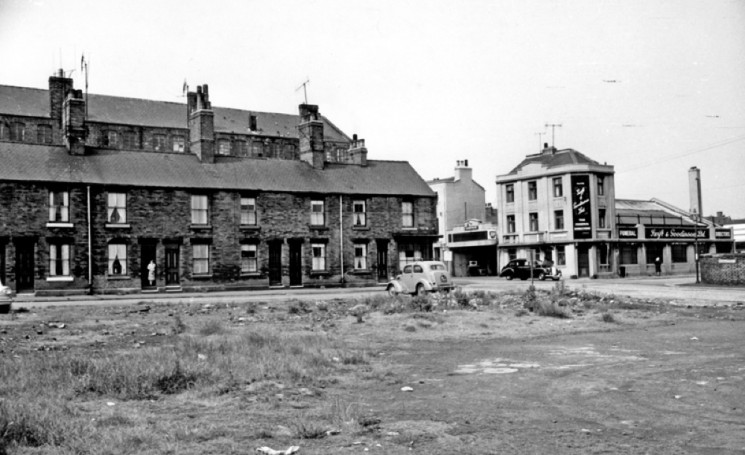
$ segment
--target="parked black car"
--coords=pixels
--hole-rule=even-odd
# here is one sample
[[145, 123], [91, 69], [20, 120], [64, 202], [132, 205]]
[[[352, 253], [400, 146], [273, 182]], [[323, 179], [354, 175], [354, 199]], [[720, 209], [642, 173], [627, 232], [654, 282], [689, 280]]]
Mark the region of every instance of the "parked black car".
[[[513, 259], [500, 271], [500, 276], [510, 280], [514, 278], [518, 278], [525, 281], [531, 277], [531, 262], [527, 259]], [[544, 281], [547, 277], [557, 281], [561, 278], [561, 271], [551, 265], [541, 262], [537, 262], [532, 265], [533, 277], [534, 278]]]

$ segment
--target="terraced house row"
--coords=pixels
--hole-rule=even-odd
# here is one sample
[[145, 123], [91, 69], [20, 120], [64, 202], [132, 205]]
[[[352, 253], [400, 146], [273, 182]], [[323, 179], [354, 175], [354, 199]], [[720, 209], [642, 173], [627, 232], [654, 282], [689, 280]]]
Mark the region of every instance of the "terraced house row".
[[48, 89], [0, 86], [0, 279], [18, 292], [50, 293], [172, 291], [191, 289], [285, 286], [323, 286], [384, 281], [410, 261], [431, 258], [432, 244], [437, 238], [436, 195], [407, 162], [368, 160], [364, 140], [348, 136], [321, 114], [316, 105], [302, 104], [295, 115], [212, 107], [206, 84], [187, 94], [186, 104], [88, 94], [73, 88], [73, 81], [60, 72], [50, 77]]

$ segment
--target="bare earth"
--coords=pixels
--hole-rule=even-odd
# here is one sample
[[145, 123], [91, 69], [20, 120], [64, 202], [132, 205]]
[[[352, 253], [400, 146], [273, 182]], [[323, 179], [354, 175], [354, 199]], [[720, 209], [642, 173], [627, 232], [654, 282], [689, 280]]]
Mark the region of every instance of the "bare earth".
[[[335, 376], [308, 382], [270, 381], [243, 385], [216, 397], [192, 390], [154, 400], [116, 401], [106, 397], [82, 397], [71, 404], [94, 420], [123, 416], [122, 424], [168, 432], [162, 444], [137, 451], [141, 453], [254, 453], [259, 446], [282, 449], [298, 445], [300, 454], [366, 453], [395, 454], [593, 453], [706, 454], [745, 453], [745, 314], [742, 304], [713, 307], [675, 307], [651, 300], [602, 303], [602, 307], [575, 306], [569, 320], [523, 313], [521, 303], [511, 296], [474, 310], [453, 309], [389, 314], [372, 310], [360, 324], [347, 310], [359, 302], [340, 299], [307, 303], [305, 311], [287, 311], [293, 302], [271, 302], [250, 306], [240, 301], [217, 305], [176, 302], [143, 302], [138, 305], [34, 308], [28, 312], [0, 316], [0, 356], [5, 359], [76, 351], [111, 354], [173, 343], [179, 335], [172, 330], [176, 316], [192, 331], [210, 321], [239, 332], [271, 327], [278, 331], [321, 333], [341, 342], [351, 352], [364, 352], [367, 360], [360, 365], [340, 366]], [[329, 422], [327, 434], [306, 438], [291, 424], [299, 420]], [[53, 447], [9, 446], [9, 453], [57, 453]], [[612, 314], [612, 321], [604, 322], [601, 314]], [[168, 426], [158, 426], [157, 421], [168, 421]]]

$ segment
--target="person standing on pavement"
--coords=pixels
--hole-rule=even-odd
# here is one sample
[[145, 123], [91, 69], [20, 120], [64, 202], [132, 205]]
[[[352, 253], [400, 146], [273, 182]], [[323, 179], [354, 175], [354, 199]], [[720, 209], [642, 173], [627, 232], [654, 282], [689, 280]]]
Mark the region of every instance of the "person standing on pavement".
[[661, 274], [661, 267], [662, 261], [660, 257], [658, 256], [657, 256], [654, 261], [655, 267], [655, 272], [657, 276], [660, 276]]
[[148, 280], [151, 286], [155, 285], [154, 284], [155, 278], [155, 273], [156, 265], [153, 260], [151, 260], [147, 267], [148, 271]]

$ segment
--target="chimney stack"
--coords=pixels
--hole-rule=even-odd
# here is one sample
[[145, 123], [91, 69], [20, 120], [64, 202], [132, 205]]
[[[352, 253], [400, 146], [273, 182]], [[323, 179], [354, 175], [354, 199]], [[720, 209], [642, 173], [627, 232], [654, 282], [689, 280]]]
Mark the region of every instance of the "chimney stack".
[[703, 217], [701, 186], [701, 176], [700, 171], [695, 165], [689, 169], [689, 186], [690, 208], [690, 213], [701, 218]]
[[457, 160], [456, 163], [454, 181], [458, 181], [462, 180], [465, 181], [471, 181], [472, 177], [472, 169], [468, 167], [468, 160]]
[[300, 159], [307, 162], [315, 169], [323, 169], [325, 156], [324, 147], [324, 125], [320, 118], [319, 110], [317, 105], [303, 104], [299, 104], [299, 110], [300, 122], [298, 127], [299, 131], [299, 155]]
[[367, 151], [364, 139], [358, 139], [357, 134], [353, 134], [353, 139], [351, 143], [350, 142], [350, 147], [347, 153], [348, 159], [348, 163], [352, 164], [356, 164], [362, 166], [367, 166]]
[[55, 121], [56, 131], [54, 143], [60, 143], [64, 134], [59, 133], [62, 129], [63, 105], [68, 93], [73, 87], [73, 80], [64, 76], [64, 71], [60, 68], [56, 73], [49, 77], [50, 118]]
[[190, 149], [204, 163], [214, 163], [214, 114], [209, 100], [208, 85], [204, 84], [203, 86], [197, 86], [197, 93], [189, 92], [187, 98], [189, 116], [188, 120]]
[[67, 93], [67, 95], [62, 106], [62, 121], [63, 141], [67, 148], [69, 153], [73, 155], [85, 155], [85, 140], [87, 136], [87, 128], [85, 122], [85, 101], [81, 90], [70, 89]]

